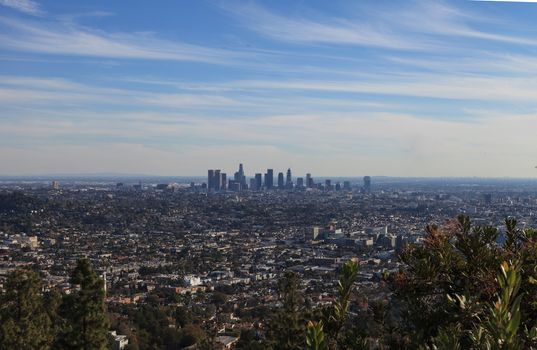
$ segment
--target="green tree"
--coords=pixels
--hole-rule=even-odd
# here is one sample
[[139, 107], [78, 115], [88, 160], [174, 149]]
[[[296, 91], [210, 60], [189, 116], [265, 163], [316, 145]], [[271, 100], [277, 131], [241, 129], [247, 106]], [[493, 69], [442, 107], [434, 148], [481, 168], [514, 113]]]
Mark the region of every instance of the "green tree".
[[75, 288], [70, 295], [65, 295], [60, 312], [65, 322], [61, 333], [59, 337], [59, 344], [62, 348], [68, 349], [98, 350], [107, 348], [108, 336], [108, 320], [105, 308], [104, 299], [104, 288], [103, 280], [97, 276], [88, 259], [79, 259], [71, 277], [71, 283]]
[[52, 342], [51, 323], [43, 305], [43, 297], [41, 291], [41, 282], [39, 277], [35, 272], [27, 270], [16, 270], [9, 275], [5, 284], [6, 291], [0, 298], [0, 349], [4, 349], [8, 350], [13, 349], [19, 350], [26, 349], [49, 349]]
[[[504, 262], [501, 266], [501, 271], [498, 275], [496, 280], [500, 288], [497, 294], [497, 298], [495, 302], [489, 304], [486, 308], [486, 315], [483, 321], [478, 323], [471, 335], [472, 340], [477, 348], [495, 350], [518, 350], [524, 348], [535, 348], [530, 346], [523, 347], [522, 340], [520, 334], [521, 312], [520, 307], [524, 294], [520, 292], [521, 280], [520, 267], [518, 263], [510, 263]], [[534, 326], [526, 335], [528, 345], [535, 340], [537, 330]]]
[[322, 320], [318, 322], [308, 321], [306, 342], [309, 349], [369, 349], [367, 341], [363, 335], [364, 332], [356, 325], [351, 325], [349, 321], [348, 313], [350, 298], [353, 291], [353, 286], [357, 276], [358, 268], [358, 264], [353, 261], [348, 261], [342, 267], [338, 282], [338, 294], [331, 306], [322, 310]]
[[207, 338], [207, 334], [205, 332], [200, 326], [192, 324], [188, 324], [183, 330], [183, 336], [181, 342], [181, 347], [186, 347], [191, 346], [197, 344], [198, 346], [202, 344]]
[[305, 347], [306, 333], [306, 320], [304, 306], [304, 300], [299, 290], [300, 281], [296, 273], [290, 272], [286, 272], [283, 279], [280, 282], [280, 292], [282, 297], [283, 307], [275, 312], [275, 314], [269, 322], [269, 326], [268, 337], [272, 347], [276, 350], [290, 350], [301, 349]]
[[[454, 344], [463, 349], [514, 349], [535, 347], [537, 315], [537, 232], [532, 229], [518, 230], [516, 219], [506, 218], [503, 244], [499, 242], [500, 232], [497, 228], [489, 226], [473, 226], [467, 216], [459, 216], [457, 220], [443, 227], [428, 226], [423, 245], [411, 245], [400, 254], [404, 268], [386, 278], [393, 292], [390, 303], [400, 322], [396, 332], [400, 334], [401, 343], [410, 348], [422, 347], [434, 349], [453, 348]], [[502, 269], [498, 275], [498, 266]]]
[[358, 263], [351, 261], [347, 261], [342, 267], [338, 282], [338, 292], [336, 300], [333, 303], [324, 313], [325, 324], [327, 325], [327, 331], [329, 335], [336, 343], [340, 341], [341, 333], [342, 329], [346, 322], [349, 305], [349, 300], [353, 289], [353, 285], [356, 279], [358, 268]]
[[54, 289], [49, 291], [44, 294], [44, 303], [47, 314], [51, 322], [51, 328], [50, 330], [52, 338], [55, 342], [63, 326], [64, 321], [59, 313], [62, 301], [62, 294], [58, 290]]

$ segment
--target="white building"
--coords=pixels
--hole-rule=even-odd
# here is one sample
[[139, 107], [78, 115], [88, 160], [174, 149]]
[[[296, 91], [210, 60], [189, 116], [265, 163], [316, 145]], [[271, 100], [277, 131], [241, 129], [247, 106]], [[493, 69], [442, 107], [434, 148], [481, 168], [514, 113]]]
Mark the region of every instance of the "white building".
[[111, 331], [110, 333], [114, 340], [114, 345], [113, 349], [116, 350], [123, 350], [128, 344], [128, 340], [126, 335], [118, 335], [116, 331]]
[[188, 286], [192, 287], [193, 286], [197, 286], [202, 284], [201, 279], [200, 277], [192, 275], [185, 275], [183, 279], [185, 284]]

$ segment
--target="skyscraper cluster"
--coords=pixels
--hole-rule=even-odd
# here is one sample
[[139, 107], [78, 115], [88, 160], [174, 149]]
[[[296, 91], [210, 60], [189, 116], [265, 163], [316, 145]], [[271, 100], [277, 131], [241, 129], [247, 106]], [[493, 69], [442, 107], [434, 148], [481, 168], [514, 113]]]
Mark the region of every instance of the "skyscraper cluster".
[[209, 190], [218, 191], [223, 190], [227, 190], [227, 177], [226, 173], [222, 173], [219, 169], [215, 170], [208, 170], [208, 179], [207, 186]]
[[[243, 164], [239, 164], [239, 169], [234, 174], [233, 178], [228, 180], [225, 173], [222, 173], [219, 169], [213, 170], [208, 170], [208, 176], [207, 189], [210, 191], [232, 191], [239, 192], [245, 190], [257, 191], [266, 190], [293, 190], [316, 189], [328, 191], [338, 191], [343, 190], [348, 191], [352, 190], [350, 181], [344, 181], [342, 186], [339, 182], [334, 184], [331, 179], [327, 179], [322, 183], [315, 183], [311, 174], [307, 173], [305, 178], [301, 177], [296, 178], [296, 182], [293, 180], [291, 168], [287, 169], [286, 173], [280, 171], [277, 176], [275, 185], [274, 169], [269, 169], [264, 173], [257, 173], [247, 182]], [[371, 193], [371, 179], [368, 175], [363, 178], [364, 183], [362, 189], [364, 193]]]

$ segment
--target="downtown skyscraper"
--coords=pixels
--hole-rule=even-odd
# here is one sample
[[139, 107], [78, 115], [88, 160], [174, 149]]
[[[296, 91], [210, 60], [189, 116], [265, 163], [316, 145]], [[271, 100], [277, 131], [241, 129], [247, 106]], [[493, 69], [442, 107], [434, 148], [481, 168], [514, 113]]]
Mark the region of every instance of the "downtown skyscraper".
[[266, 189], [269, 190], [273, 188], [274, 178], [274, 176], [273, 169], [267, 169], [267, 171], [265, 174], [264, 184]]

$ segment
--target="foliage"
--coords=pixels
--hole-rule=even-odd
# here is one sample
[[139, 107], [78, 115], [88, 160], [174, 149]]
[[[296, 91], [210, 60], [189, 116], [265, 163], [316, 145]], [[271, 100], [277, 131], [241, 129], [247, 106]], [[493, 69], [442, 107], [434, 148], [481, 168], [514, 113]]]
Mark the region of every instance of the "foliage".
[[287, 272], [282, 280], [279, 287], [282, 295], [283, 306], [280, 310], [276, 311], [269, 323], [268, 336], [270, 340], [270, 346], [276, 350], [291, 350], [304, 348], [306, 336], [306, 322], [304, 306], [304, 300], [299, 291], [299, 280], [297, 275], [292, 272]]
[[343, 265], [339, 280], [338, 281], [338, 296], [333, 304], [328, 317], [328, 321], [331, 326], [332, 334], [335, 338], [337, 338], [345, 322], [349, 305], [349, 300], [352, 290], [352, 286], [356, 279], [358, 268], [357, 263], [350, 261]]
[[269, 345], [265, 342], [263, 342], [259, 330], [254, 328], [255, 329], [242, 330], [239, 337], [239, 341], [237, 343], [235, 349], [261, 350], [268, 350], [270, 349]]
[[532, 282], [536, 279], [537, 237], [533, 229], [518, 230], [516, 220], [510, 218], [506, 219], [504, 233], [491, 226], [472, 226], [469, 217], [459, 216], [457, 220], [443, 227], [428, 226], [423, 246], [412, 245], [403, 251], [400, 258], [406, 268], [390, 275], [387, 279], [394, 293], [391, 302], [401, 319], [399, 329], [402, 338], [409, 339], [407, 347], [422, 346], [441, 349], [441, 344], [458, 344], [459, 348], [492, 349], [510, 349], [529, 348], [533, 343], [532, 332], [537, 320], [536, 286]]
[[328, 346], [325, 338], [325, 334], [324, 334], [322, 321], [317, 322], [309, 321], [307, 327], [307, 333], [306, 344], [308, 350], [328, 350]]
[[108, 322], [104, 302], [104, 295], [103, 280], [97, 276], [88, 259], [79, 259], [71, 277], [71, 284], [79, 287], [70, 294], [65, 296], [61, 307], [60, 312], [65, 321], [60, 337], [60, 343], [63, 348], [72, 349], [103, 349], [107, 348], [108, 339], [107, 341]]
[[438, 335], [432, 339], [432, 345], [422, 345], [418, 348], [421, 350], [462, 350], [459, 340], [461, 336], [461, 330], [459, 326], [455, 325], [439, 330]]
[[44, 308], [41, 292], [41, 283], [39, 277], [35, 272], [27, 270], [18, 270], [9, 274], [5, 286], [7, 292], [0, 297], [0, 349], [49, 349], [52, 341], [51, 321]]
[[520, 285], [521, 281], [517, 266], [504, 262], [501, 266], [501, 272], [497, 278], [500, 289], [498, 296], [497, 301], [489, 306], [489, 314], [487, 318], [477, 330], [474, 334], [480, 335], [471, 337], [486, 344], [486, 348], [497, 350], [504, 349], [520, 349], [521, 345], [518, 336], [518, 332], [521, 318], [520, 305], [523, 294], [519, 294]]
[[[349, 300], [351, 296], [354, 282], [355, 282], [358, 270], [358, 263], [349, 261], [342, 266], [342, 270], [338, 282], [338, 296], [331, 306], [322, 311], [322, 320], [318, 322], [309, 321], [307, 328], [306, 343], [309, 349], [364, 349], [368, 348], [367, 340], [362, 335], [361, 330], [348, 324], [348, 318]], [[325, 323], [327, 326], [325, 331], [324, 327]]]

